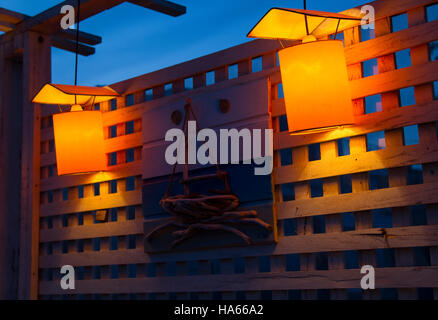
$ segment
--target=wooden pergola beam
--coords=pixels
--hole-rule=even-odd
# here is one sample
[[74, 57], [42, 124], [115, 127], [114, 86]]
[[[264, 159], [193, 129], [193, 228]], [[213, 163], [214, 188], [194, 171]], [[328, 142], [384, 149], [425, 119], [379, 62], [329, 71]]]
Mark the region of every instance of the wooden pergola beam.
[[[79, 42], [90, 45], [97, 45], [101, 43], [102, 41], [102, 37], [89, 33], [81, 31], [79, 33]], [[76, 41], [76, 30], [72, 29], [66, 29], [68, 30], [64, 30], [54, 35], [57, 37], [62, 38], [68, 40]]]
[[15, 25], [14, 24], [10, 22], [2, 21], [0, 19], [0, 31], [7, 32], [8, 32], [14, 29]]
[[[76, 51], [76, 42], [60, 37], [53, 37], [52, 36], [51, 41], [52, 46], [57, 48], [75, 53]], [[89, 56], [94, 54], [95, 52], [95, 48], [90, 46], [89, 46], [79, 43], [78, 46], [78, 54], [82, 55], [83, 56]]]
[[[0, 8], [0, 31], [6, 32], [10, 32], [16, 29], [16, 25], [23, 21], [32, 17], [20, 13], [2, 8]], [[62, 29], [56, 34], [52, 35], [53, 46], [65, 50], [75, 52], [75, 47], [74, 43], [70, 43], [70, 41], [76, 41], [76, 31], [71, 29], [63, 30]], [[87, 56], [95, 52], [94, 48], [85, 45], [96, 45], [102, 43], [102, 38], [99, 36], [91, 34], [86, 32], [80, 31], [79, 34], [79, 41], [81, 44], [79, 50], [79, 54]]]
[[175, 17], [177, 17], [186, 13], [186, 7], [169, 1], [161, 0], [153, 0], [155, 1], [147, 0], [128, 0], [128, 2], [147, 8], [165, 14]]
[[[2, 8], [0, 8], [0, 31], [7, 32], [12, 32], [15, 34], [22, 33], [30, 30], [39, 32], [43, 34], [50, 35], [53, 46], [64, 50], [75, 52], [76, 47], [74, 43], [76, 39], [76, 31], [68, 29], [63, 31], [60, 27], [60, 21], [62, 17], [61, 8], [66, 5], [77, 6], [77, 0], [66, 0], [44, 11], [33, 17]], [[128, 2], [159, 12], [175, 17], [179, 16], [186, 13], [185, 7], [169, 1], [163, 0], [81, 0], [80, 11], [80, 21], [84, 20], [103, 11], [107, 10], [124, 2]], [[87, 45], [96, 45], [102, 42], [101, 37], [85, 32], [80, 32], [79, 37], [80, 44], [77, 53], [87, 56], [95, 53], [95, 49]]]
[[[16, 28], [18, 32], [23, 32], [27, 30], [32, 30], [47, 33], [59, 29], [60, 20], [63, 15], [61, 13], [61, 8], [66, 5], [77, 6], [77, 0], [66, 0], [50, 8], [33, 17], [24, 20], [18, 24]], [[79, 21], [84, 20], [99, 13], [112, 8], [126, 1], [127, 0], [81, 0]], [[172, 2], [161, 0], [129, 0], [129, 2], [160, 12], [173, 16], [178, 16], [186, 12], [186, 8]]]
[[15, 24], [25, 19], [27, 16], [20, 13], [3, 8], [0, 7], [0, 23], [3, 22], [8, 22], [14, 24]]

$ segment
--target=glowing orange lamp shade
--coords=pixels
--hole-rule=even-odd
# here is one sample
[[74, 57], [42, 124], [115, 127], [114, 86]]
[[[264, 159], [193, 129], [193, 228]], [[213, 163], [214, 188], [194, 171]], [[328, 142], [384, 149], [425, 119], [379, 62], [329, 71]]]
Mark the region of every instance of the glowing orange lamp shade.
[[317, 37], [328, 36], [360, 24], [362, 13], [352, 11], [350, 15], [308, 10], [277, 8], [271, 8], [249, 33], [248, 37], [272, 39], [302, 40], [302, 44], [289, 47], [279, 51], [280, 66], [289, 131], [291, 134], [310, 133], [326, 130], [354, 123], [352, 104], [345, 57], [343, 43], [335, 40], [317, 41]]
[[106, 169], [106, 159], [103, 142], [104, 142], [102, 119], [102, 115], [100, 111], [74, 111], [53, 115], [54, 136], [57, 162], [58, 175], [72, 174], [102, 171]]
[[104, 149], [104, 141], [102, 115], [100, 111], [83, 111], [82, 106], [91, 106], [96, 103], [106, 101], [118, 96], [118, 93], [109, 87], [93, 87], [53, 84], [47, 83], [41, 89], [31, 102], [45, 104], [72, 105], [70, 112], [63, 112], [53, 115], [54, 138], [55, 144], [58, 175], [86, 173], [101, 171], [106, 170], [106, 155]]
[[330, 40], [324, 41], [311, 42], [287, 48], [279, 51], [280, 65], [289, 131], [291, 133], [307, 133], [324, 130], [339, 126], [354, 124], [353, 111], [343, 45], [342, 41]]

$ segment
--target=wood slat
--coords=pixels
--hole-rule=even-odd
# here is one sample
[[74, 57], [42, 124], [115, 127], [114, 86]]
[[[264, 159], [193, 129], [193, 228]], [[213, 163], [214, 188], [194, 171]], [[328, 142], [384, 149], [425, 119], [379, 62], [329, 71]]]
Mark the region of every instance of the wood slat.
[[[434, 61], [423, 64], [390, 71], [359, 79], [350, 81], [351, 95], [352, 100], [358, 99], [378, 94], [392, 91], [407, 87], [419, 85], [432, 82], [438, 80], [438, 61]], [[281, 82], [281, 77], [280, 72], [276, 72], [271, 77], [273, 84], [277, 84]]]
[[[353, 137], [367, 134], [373, 132], [388, 130], [419, 124], [432, 122], [438, 120], [438, 100], [427, 102], [427, 103], [388, 110], [367, 114], [357, 115], [355, 118], [355, 125], [352, 127], [348, 127], [323, 133], [300, 135], [290, 135], [287, 131], [274, 134], [274, 150], [278, 150], [305, 145], [335, 140], [348, 137]], [[280, 98], [276, 104], [280, 108], [284, 110], [284, 100]]]
[[118, 165], [109, 167], [107, 171], [103, 172], [90, 174], [72, 175], [56, 176], [41, 180], [41, 186], [40, 191], [44, 191], [53, 190], [76, 186], [92, 184], [97, 183], [134, 176], [141, 175], [142, 163], [141, 161], [135, 161], [135, 162]]
[[415, 47], [423, 44], [427, 44], [438, 39], [438, 21], [433, 21], [428, 23], [424, 23], [407, 29], [377, 37], [345, 48], [345, 54], [347, 65], [350, 65], [397, 52], [402, 50]]
[[175, 17], [177, 17], [186, 13], [186, 7], [169, 1], [161, 0], [128, 0], [129, 2], [155, 11]]
[[141, 190], [122, 192], [92, 197], [53, 203], [42, 204], [40, 210], [40, 216], [45, 217], [64, 214], [67, 213], [86, 212], [95, 210], [138, 205], [142, 203], [142, 195]]
[[243, 60], [248, 60], [253, 57], [257, 57], [264, 54], [278, 50], [282, 47], [278, 42], [267, 40], [255, 40], [244, 44], [233, 47], [186, 62], [137, 77], [110, 85], [116, 91], [123, 94], [129, 94], [141, 90], [154, 87], [161, 84], [172, 82], [178, 79], [182, 79], [207, 72], [218, 68], [224, 66], [230, 65]]
[[413, 205], [438, 203], [438, 183], [426, 183], [428, 184], [413, 185], [360, 192], [327, 197], [315, 198], [290, 201], [276, 204], [277, 208], [278, 219], [314, 216], [319, 215], [370, 210], [382, 208], [399, 207]]
[[368, 77], [356, 80], [350, 82], [351, 94], [352, 99], [357, 99], [381, 93], [397, 90], [402, 88], [424, 84], [438, 80], [438, 61], [431, 62], [392, 71], [382, 73]]
[[418, 145], [404, 146], [397, 148], [390, 148], [350, 155], [324, 160], [312, 161], [301, 164], [296, 164], [275, 168], [273, 174], [275, 184], [282, 184], [316, 179], [370, 171], [387, 168], [403, 167], [416, 164], [438, 162], [438, 143], [426, 145]]
[[78, 226], [62, 228], [40, 230], [40, 242], [49, 242], [67, 240], [85, 239], [127, 235], [136, 234], [143, 234], [143, 219], [138, 219], [141, 221], [135, 220], [116, 222], [98, 223], [98, 224]]
[[[248, 246], [242, 254], [242, 247], [231, 247], [226, 250], [209, 249], [211, 250], [175, 252], [149, 255], [144, 253], [144, 248], [139, 248], [132, 250], [120, 250], [101, 252], [90, 251], [81, 253], [57, 254], [40, 256], [40, 268], [55, 268], [67, 264], [75, 266], [108, 265], [124, 263], [125, 264], [154, 263], [162, 263], [172, 261], [183, 261], [240, 258], [238, 257], [276, 256], [291, 254], [322, 252], [341, 252], [347, 250], [357, 250], [430, 246], [436, 243], [438, 239], [438, 226], [419, 226], [378, 229], [369, 228], [345, 232], [334, 232], [322, 234], [310, 234], [284, 237], [280, 237], [277, 245]], [[137, 232], [137, 226], [132, 226], [132, 233]], [[388, 236], [383, 235], [383, 229]]]
[[[156, 293], [179, 292], [187, 292], [188, 288], [194, 292], [239, 291], [308, 289], [331, 288], [360, 288], [360, 281], [363, 276], [358, 269], [350, 269], [346, 270], [314, 271], [283, 272], [279, 273], [253, 273], [233, 275], [218, 275], [167, 277], [102, 280], [76, 280], [76, 289], [69, 291], [73, 294], [109, 293], [129, 293], [152, 292]], [[376, 268], [376, 288], [382, 288], [431, 287], [438, 286], [438, 267], [406, 267], [404, 268]], [[39, 282], [40, 294], [66, 294], [59, 285], [59, 281]]]

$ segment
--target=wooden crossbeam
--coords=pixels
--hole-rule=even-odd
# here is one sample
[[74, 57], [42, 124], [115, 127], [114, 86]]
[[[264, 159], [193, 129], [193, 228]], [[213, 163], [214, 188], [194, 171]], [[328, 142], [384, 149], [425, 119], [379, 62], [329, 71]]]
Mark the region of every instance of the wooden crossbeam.
[[[19, 23], [31, 18], [31, 17], [20, 13], [2, 8], [0, 8], [0, 31], [7, 32], [13, 31]], [[75, 43], [76, 39], [76, 31], [71, 29], [62, 30], [51, 37], [52, 45], [57, 48], [75, 53], [76, 47]], [[102, 37], [81, 31], [79, 33], [79, 40], [80, 44], [77, 52], [81, 55], [88, 56], [95, 53], [95, 49], [87, 45], [96, 45], [102, 42]]]
[[[76, 43], [73, 41], [60, 37], [52, 37], [51, 42], [53, 47], [68, 51], [75, 53], [76, 51]], [[94, 54], [95, 52], [95, 48], [90, 46], [89, 46], [79, 43], [78, 48], [78, 54], [85, 56], [89, 56]]]
[[129, 2], [149, 9], [169, 15], [175, 17], [182, 15], [186, 13], [186, 7], [180, 5], [169, 1], [161, 0], [156, 0], [152, 1], [148, 0], [128, 0]]
[[0, 21], [0, 31], [7, 32], [8, 32], [14, 29], [15, 25], [13, 23], [4, 21]]
[[0, 23], [5, 22], [15, 24], [25, 19], [27, 16], [20, 13], [3, 8], [0, 8]]
[[[44, 11], [33, 17], [2, 8], [0, 8], [0, 31], [7, 32], [12, 32], [16, 34], [30, 30], [35, 31], [49, 35], [52, 35], [51, 39], [53, 46], [64, 50], [75, 52], [76, 47], [74, 43], [76, 39], [76, 30], [63, 30], [60, 28], [61, 8], [65, 5], [77, 6], [77, 0], [66, 0], [57, 5]], [[143, 7], [175, 17], [183, 14], [187, 11], [185, 7], [169, 1], [161, 0], [128, 0], [130, 2]], [[107, 10], [124, 2], [128, 1], [126, 0], [81, 0], [80, 17], [80, 21], [84, 20], [103, 11]], [[95, 49], [89, 46], [98, 44], [102, 41], [101, 37], [85, 32], [80, 32], [79, 37], [80, 44], [77, 53], [87, 56], [95, 53]]]
[[[77, 0], [66, 0], [50, 8], [33, 17], [20, 22], [17, 26], [17, 32], [23, 32], [30, 29], [46, 33], [53, 33], [53, 30], [59, 30], [59, 24], [62, 16], [61, 12], [61, 8], [66, 5], [77, 6]], [[80, 11], [80, 21], [84, 20], [99, 13], [112, 8], [126, 1], [127, 0], [81, 0]], [[173, 16], [178, 16], [186, 12], [186, 8], [171, 2], [162, 0], [132, 0], [131, 2], [141, 6]]]
[[[81, 31], [79, 33], [79, 42], [84, 43], [82, 44], [95, 45], [99, 44], [102, 42], [102, 38], [99, 36], [85, 32]], [[56, 37], [59, 37], [67, 40], [71, 40], [76, 41], [76, 30], [72, 29], [66, 29], [68, 30], [63, 30], [57, 34], [56, 33]]]

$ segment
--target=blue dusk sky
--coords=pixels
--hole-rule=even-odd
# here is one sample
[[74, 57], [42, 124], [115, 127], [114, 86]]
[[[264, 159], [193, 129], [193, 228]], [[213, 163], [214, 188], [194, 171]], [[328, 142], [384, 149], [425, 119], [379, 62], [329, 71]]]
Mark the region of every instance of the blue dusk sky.
[[[170, 66], [249, 41], [246, 35], [255, 23], [272, 7], [303, 8], [302, 0], [185, 0], [176, 0], [175, 2], [187, 7], [187, 13], [177, 18], [172, 17], [128, 3], [120, 5], [81, 22], [80, 29], [103, 37], [102, 43], [96, 47], [95, 55], [88, 57], [79, 57], [79, 85], [106, 85]], [[73, 84], [74, 80], [74, 54], [53, 48], [52, 53], [52, 82], [57, 83]], [[30, 15], [35, 15], [61, 2], [61, 0], [2, 0], [0, 7]], [[308, 9], [337, 12], [370, 2], [367, 0], [343, 0], [335, 1], [309, 0]]]

